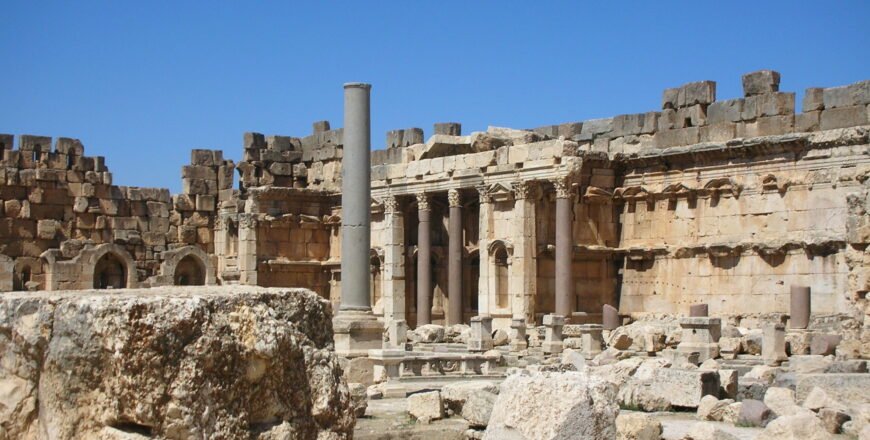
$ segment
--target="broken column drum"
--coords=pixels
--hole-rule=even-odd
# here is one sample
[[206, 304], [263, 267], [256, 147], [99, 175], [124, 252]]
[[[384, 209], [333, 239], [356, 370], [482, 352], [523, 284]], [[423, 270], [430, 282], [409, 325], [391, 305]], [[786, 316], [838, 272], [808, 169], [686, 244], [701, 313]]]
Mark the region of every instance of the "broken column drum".
[[791, 286], [790, 295], [790, 328], [795, 329], [805, 329], [808, 327], [811, 313], [811, 291], [810, 287], [804, 286]]
[[460, 194], [455, 188], [448, 191], [449, 213], [449, 232], [448, 291], [449, 298], [448, 307], [448, 325], [463, 324], [462, 277], [462, 249], [463, 243], [462, 210]]
[[618, 314], [618, 310], [614, 307], [608, 304], [605, 304], [602, 309], [602, 316], [603, 328], [606, 330], [611, 330], [615, 329], [621, 325], [620, 320]]

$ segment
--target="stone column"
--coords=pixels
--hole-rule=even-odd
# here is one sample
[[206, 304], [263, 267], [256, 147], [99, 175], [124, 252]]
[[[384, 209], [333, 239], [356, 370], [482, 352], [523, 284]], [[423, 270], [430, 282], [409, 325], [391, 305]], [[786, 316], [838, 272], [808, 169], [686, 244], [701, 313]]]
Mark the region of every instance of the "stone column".
[[618, 310], [614, 307], [608, 304], [604, 304], [602, 312], [603, 320], [603, 328], [606, 330], [611, 330], [615, 329], [621, 325], [620, 319], [618, 314]]
[[492, 328], [492, 317], [485, 315], [479, 315], [471, 318], [471, 329], [467, 345], [468, 351], [481, 352], [493, 349]]
[[239, 215], [238, 226], [238, 264], [240, 276], [239, 283], [243, 285], [257, 285], [257, 226], [256, 214], [245, 213]]
[[785, 349], [785, 326], [780, 323], [771, 323], [763, 326], [762, 343], [762, 359], [767, 366], [778, 366], [784, 361], [788, 359]]
[[338, 313], [334, 320], [334, 335], [336, 352], [339, 356], [354, 357], [368, 355], [368, 350], [382, 348], [382, 327], [371, 312], [370, 290], [371, 204], [370, 174], [371, 170], [370, 153], [370, 85], [362, 83], [345, 83], [342, 182], [341, 300]]
[[383, 283], [382, 287], [384, 302], [384, 317], [387, 322], [406, 319], [405, 313], [405, 252], [404, 217], [399, 207], [398, 201], [393, 195], [389, 195], [384, 198], [385, 216], [385, 224], [386, 228], [385, 235], [387, 241], [384, 245]]
[[482, 315], [486, 315], [490, 314], [490, 308], [489, 275], [491, 267], [488, 249], [491, 231], [491, 220], [492, 200], [485, 185], [481, 185], [476, 188], [479, 194], [479, 239], [478, 243], [479, 253], [479, 270], [478, 293], [478, 313]]
[[345, 95], [342, 174], [342, 252], [341, 256], [342, 294], [340, 310], [350, 310], [367, 311], [371, 310], [370, 297], [370, 251], [371, 245], [370, 230], [371, 219], [370, 138], [370, 85], [361, 83], [348, 83], [344, 85]]
[[530, 322], [534, 322], [534, 295], [536, 291], [537, 269], [535, 258], [536, 239], [535, 228], [536, 221], [535, 210], [535, 199], [536, 187], [534, 183], [518, 182], [513, 184], [514, 201], [514, 210], [512, 220], [512, 238], [514, 245], [510, 275], [509, 293], [511, 296], [512, 318], [523, 318]]
[[581, 339], [582, 353], [586, 359], [592, 359], [602, 352], [603, 341], [603, 326], [598, 324], [584, 324], [579, 326], [579, 330], [581, 335]]
[[555, 255], [555, 295], [556, 299], [555, 314], [562, 316], [569, 321], [574, 310], [574, 297], [572, 271], [573, 249], [572, 223], [573, 219], [572, 212], [572, 197], [569, 183], [564, 179], [553, 180], [556, 192], [556, 232]]
[[521, 318], [513, 318], [511, 324], [511, 331], [510, 350], [513, 352], [525, 350], [529, 347], [526, 338], [526, 320]]
[[428, 196], [424, 194], [417, 194], [418, 210], [418, 237], [417, 260], [417, 327], [431, 323], [431, 301], [432, 289], [431, 256], [431, 210]]
[[454, 189], [448, 190], [449, 214], [449, 228], [448, 233], [449, 237], [448, 284], [448, 296], [449, 296], [447, 325], [463, 324], [462, 278], [462, 259], [463, 235], [461, 198], [458, 190]]
[[811, 292], [810, 287], [804, 286], [791, 286], [790, 297], [790, 323], [789, 327], [792, 329], [805, 329], [808, 327], [811, 314]]

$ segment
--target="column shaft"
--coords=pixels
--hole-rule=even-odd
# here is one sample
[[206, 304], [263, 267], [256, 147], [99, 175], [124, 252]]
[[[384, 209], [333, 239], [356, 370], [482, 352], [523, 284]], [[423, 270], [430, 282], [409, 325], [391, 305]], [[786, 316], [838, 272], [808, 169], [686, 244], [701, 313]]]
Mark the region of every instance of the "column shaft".
[[417, 274], [417, 327], [431, 323], [431, 296], [432, 292], [431, 265], [431, 211], [428, 206], [422, 207], [418, 210], [419, 221], [418, 226]]
[[555, 261], [556, 313], [569, 319], [574, 309], [574, 301], [572, 285], [572, 255], [573, 247], [571, 198], [556, 197], [556, 230]]
[[341, 270], [342, 295], [340, 309], [370, 311], [370, 212], [371, 200], [370, 177], [370, 85], [359, 83], [349, 83], [344, 86], [345, 91], [342, 175], [342, 247]]
[[[449, 297], [448, 310], [448, 324], [463, 324], [462, 282], [462, 254], [463, 239], [462, 216], [462, 209], [457, 199], [455, 205], [451, 199], [449, 215], [449, 241], [448, 282], [448, 293]], [[455, 197], [458, 199], [458, 193]]]

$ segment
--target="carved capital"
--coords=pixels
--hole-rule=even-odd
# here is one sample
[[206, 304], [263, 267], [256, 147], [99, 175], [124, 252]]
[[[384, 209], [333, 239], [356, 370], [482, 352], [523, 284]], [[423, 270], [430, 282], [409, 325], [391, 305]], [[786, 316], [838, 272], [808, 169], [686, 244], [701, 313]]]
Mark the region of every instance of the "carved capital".
[[567, 179], [563, 178], [553, 179], [552, 182], [555, 188], [556, 198], [563, 199], [567, 199], [572, 197], [572, 188], [570, 183]]
[[449, 189], [447, 195], [449, 206], [450, 208], [457, 207], [461, 207], [461, 199], [459, 191], [456, 189]]
[[384, 197], [383, 203], [384, 207], [385, 214], [396, 214], [399, 210], [398, 201], [394, 195], [390, 194]]
[[424, 193], [420, 193], [416, 195], [416, 197], [418, 206], [418, 210], [422, 211], [426, 211], [431, 210], [429, 200], [429, 196]]
[[478, 185], [480, 186], [475, 187], [479, 194], [479, 203], [484, 204], [491, 203], [492, 199], [489, 193], [487, 186], [483, 185]]
[[515, 200], [520, 200], [528, 198], [532, 190], [532, 186], [530, 183], [519, 181], [521, 182], [514, 182], [512, 185]]

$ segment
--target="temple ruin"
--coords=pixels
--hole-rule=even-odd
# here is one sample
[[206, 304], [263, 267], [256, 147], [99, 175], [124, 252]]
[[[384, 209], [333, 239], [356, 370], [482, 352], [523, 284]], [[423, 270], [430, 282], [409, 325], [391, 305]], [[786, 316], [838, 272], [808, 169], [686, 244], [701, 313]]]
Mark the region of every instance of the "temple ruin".
[[[464, 135], [459, 122], [436, 123], [428, 139], [420, 127], [389, 131], [384, 149], [370, 149], [370, 84], [345, 83], [344, 127], [333, 129], [328, 121], [314, 122], [312, 134], [300, 137], [244, 133], [242, 161], [227, 160], [219, 150], [195, 149], [181, 172], [183, 192], [115, 185], [104, 158], [87, 156], [78, 139], [0, 135], [0, 291], [11, 306], [0, 305], [0, 330], [22, 325], [29, 291], [48, 309], [76, 298], [67, 291], [88, 290], [88, 301], [138, 304], [145, 300], [111, 296], [107, 289], [124, 289], [172, 306], [173, 292], [220, 303], [228, 326], [258, 298], [273, 298], [293, 286], [312, 290], [293, 292], [317, 310], [318, 329], [306, 328], [305, 307], [269, 299], [268, 313], [290, 316], [288, 334], [301, 325], [328, 366], [326, 374], [311, 367], [311, 383], [327, 383], [320, 391], [342, 407], [322, 424], [313, 405], [305, 429], [339, 438], [351, 437], [350, 407], [364, 415], [366, 398], [408, 397], [408, 414], [425, 423], [454, 414], [468, 422], [464, 438], [560, 438], [565, 429], [595, 438], [659, 438], [663, 425], [640, 412], [693, 410], [703, 420], [766, 428], [761, 438], [818, 438], [795, 434], [791, 427], [870, 436], [870, 400], [859, 392], [870, 386], [870, 301], [870, 81], [805, 91], [799, 113], [794, 92], [780, 92], [780, 73], [764, 69], [742, 75], [743, 97], [717, 101], [715, 81], [698, 81], [663, 91], [660, 110], [525, 129], [494, 127]], [[244, 423], [272, 423], [273, 414], [257, 414], [248, 421], [232, 419], [238, 433], [261, 429]], [[150, 419], [147, 428], [163, 436], [172, 426]], [[164, 286], [220, 286], [213, 295], [207, 288], [163, 288]], [[26, 420], [14, 428], [32, 433], [35, 425]], [[518, 417], [519, 408], [530, 408], [532, 419]], [[127, 427], [122, 410], [113, 429]], [[534, 419], [538, 408], [553, 420]], [[625, 432], [652, 429], [649, 437]], [[715, 438], [691, 433], [685, 439]], [[244, 296], [230, 301], [235, 288]]]

